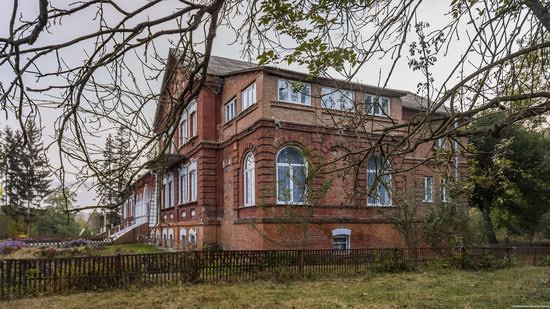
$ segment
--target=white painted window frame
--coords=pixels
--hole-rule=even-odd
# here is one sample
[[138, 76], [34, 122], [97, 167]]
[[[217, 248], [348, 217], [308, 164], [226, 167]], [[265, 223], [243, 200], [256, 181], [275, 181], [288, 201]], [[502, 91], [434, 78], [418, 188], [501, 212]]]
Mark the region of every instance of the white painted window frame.
[[434, 194], [433, 187], [433, 176], [424, 176], [423, 179], [423, 202], [428, 203], [432, 203], [434, 199], [433, 198], [433, 192]]
[[[354, 91], [350, 90], [331, 88], [333, 87], [321, 87], [321, 95], [322, 107], [326, 109], [344, 111], [348, 111], [350, 112], [355, 110], [355, 103], [354, 99], [355, 95]], [[335, 102], [332, 100], [332, 96], [337, 93], [339, 93], [341, 97], [351, 100], [351, 108], [348, 109], [346, 108], [343, 109], [338, 106], [334, 106]], [[329, 107], [327, 105], [326, 99], [330, 99], [332, 103]], [[350, 96], [346, 95], [350, 93]]]
[[[389, 97], [379, 96], [378, 97], [378, 102], [377, 104], [379, 112], [377, 114], [375, 111], [374, 105], [374, 101], [377, 96], [369, 94], [365, 94], [364, 97], [364, 102], [367, 108], [369, 104], [371, 104], [371, 108], [366, 112], [370, 115], [384, 117], [391, 117], [391, 101]], [[387, 111], [383, 111], [383, 100], [387, 100]], [[366, 101], [369, 97], [370, 99], [370, 103]]]
[[308, 200], [307, 188], [305, 186], [303, 196], [300, 202], [294, 202], [294, 179], [290, 176], [289, 190], [290, 192], [290, 201], [283, 201], [279, 199], [279, 166], [290, 167], [289, 175], [293, 175], [294, 168], [304, 168], [305, 178], [308, 174], [308, 163], [306, 159], [302, 156], [304, 164], [279, 163], [278, 158], [280, 154], [284, 149], [289, 147], [294, 148], [301, 152], [301, 150], [294, 146], [287, 146], [282, 148], [281, 148], [277, 154], [276, 159], [276, 185], [277, 205], [302, 205], [307, 204]]
[[225, 122], [228, 122], [234, 119], [236, 115], [236, 109], [237, 101], [236, 97], [232, 99], [227, 103], [226, 103], [224, 108], [225, 114]]
[[[277, 86], [277, 91], [278, 101], [296, 104], [307, 106], [311, 106], [311, 84], [295, 81], [284, 79], [278, 79]], [[297, 83], [301, 84], [303, 88], [307, 87], [307, 94], [301, 91], [297, 92], [292, 91], [292, 83]], [[286, 83], [288, 87], [285, 87], [287, 94], [287, 100], [281, 98], [281, 93], [280, 89], [283, 88], [281, 83]], [[297, 101], [292, 100], [292, 94], [294, 93], [298, 94], [299, 100]], [[303, 104], [301, 101], [301, 96], [304, 95], [306, 100]]]
[[[244, 158], [243, 169], [243, 186], [244, 206], [255, 206], [255, 165], [254, 156], [252, 152], [248, 152]], [[249, 163], [249, 158], [251, 158], [251, 165], [247, 166], [248, 161]]]
[[244, 111], [250, 107], [257, 103], [257, 98], [256, 94], [257, 90], [256, 88], [256, 84], [255, 82], [249, 86], [242, 91], [241, 94], [241, 103], [242, 107], [241, 111]]

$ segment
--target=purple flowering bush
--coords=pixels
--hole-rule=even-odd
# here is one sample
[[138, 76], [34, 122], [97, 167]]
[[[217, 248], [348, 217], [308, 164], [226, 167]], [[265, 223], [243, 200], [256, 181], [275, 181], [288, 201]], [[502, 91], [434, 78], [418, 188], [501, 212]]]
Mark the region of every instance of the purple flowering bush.
[[26, 246], [26, 243], [22, 241], [18, 240], [10, 240], [6, 241], [0, 242], [0, 255], [10, 254], [11, 253]]
[[90, 245], [90, 241], [85, 239], [76, 239], [69, 242], [69, 247], [85, 247]]

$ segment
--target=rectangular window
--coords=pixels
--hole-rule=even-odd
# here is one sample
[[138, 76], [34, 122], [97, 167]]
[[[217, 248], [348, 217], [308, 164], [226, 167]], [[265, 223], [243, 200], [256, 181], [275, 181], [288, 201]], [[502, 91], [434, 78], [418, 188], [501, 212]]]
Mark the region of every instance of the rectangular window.
[[255, 104], [256, 102], [256, 87], [255, 83], [250, 86], [244, 90], [242, 92], [242, 111], [246, 110], [249, 107]]
[[197, 179], [196, 162], [192, 162], [190, 166], [189, 171], [190, 191], [190, 201], [196, 201], [197, 199]]
[[229, 122], [231, 120], [235, 117], [236, 109], [236, 98], [235, 98], [225, 105], [225, 122]]
[[306, 105], [311, 105], [310, 100], [310, 85], [308, 84], [280, 79], [278, 81], [278, 100], [281, 101], [294, 103]]
[[187, 166], [183, 166], [180, 171], [180, 202], [181, 204], [185, 203], [189, 201], [189, 187], [188, 168]]
[[390, 117], [390, 99], [386, 97], [383, 97], [379, 96], [377, 101], [379, 102], [375, 103], [377, 97], [375, 96], [366, 94], [364, 98], [368, 114], [378, 116]]
[[190, 115], [191, 137], [192, 137], [196, 136], [198, 132], [197, 131], [197, 115], [196, 111], [192, 111]]
[[191, 217], [195, 217], [196, 213], [195, 209], [193, 209], [195, 208], [191, 209]]
[[188, 137], [188, 129], [187, 112], [183, 112], [181, 117], [179, 129], [180, 145], [187, 143]]
[[434, 141], [434, 145], [436, 148], [443, 149], [445, 145], [445, 141], [444, 138], [438, 138]]
[[345, 235], [336, 235], [338, 236], [334, 236], [333, 239], [332, 246], [334, 250], [346, 250], [350, 249], [350, 247], [349, 236]]
[[169, 195], [168, 200], [169, 202], [168, 207], [174, 206], [173, 205], [174, 196], [173, 183], [171, 178], [168, 183], [168, 189]]
[[433, 202], [433, 177], [429, 176], [427, 176], [423, 178], [424, 188], [424, 196], [423, 201], [426, 202]]
[[324, 108], [337, 110], [348, 111], [354, 111], [354, 101], [353, 92], [348, 90], [340, 90], [332, 88], [324, 87], [322, 89], [322, 105]]
[[187, 217], [187, 213], [186, 210], [183, 210], [181, 213], [181, 218], [186, 218]]
[[170, 174], [163, 179], [163, 206], [164, 208], [171, 207], [174, 205], [174, 197], [175, 193], [174, 191], [173, 176], [174, 175]]

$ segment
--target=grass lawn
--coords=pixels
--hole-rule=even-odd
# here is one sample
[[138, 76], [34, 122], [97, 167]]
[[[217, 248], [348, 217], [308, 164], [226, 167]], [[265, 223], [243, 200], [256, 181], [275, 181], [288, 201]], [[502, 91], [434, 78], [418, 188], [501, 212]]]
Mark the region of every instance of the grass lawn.
[[0, 308], [188, 308], [313, 308], [394, 308], [399, 307], [420, 308], [510, 308], [514, 305], [550, 305], [550, 267], [517, 267], [498, 271], [468, 272], [446, 270], [395, 274], [371, 274], [360, 276], [341, 278], [331, 278], [308, 282], [245, 282], [236, 284], [194, 285], [167, 286], [103, 292], [32, 298], [0, 302]]

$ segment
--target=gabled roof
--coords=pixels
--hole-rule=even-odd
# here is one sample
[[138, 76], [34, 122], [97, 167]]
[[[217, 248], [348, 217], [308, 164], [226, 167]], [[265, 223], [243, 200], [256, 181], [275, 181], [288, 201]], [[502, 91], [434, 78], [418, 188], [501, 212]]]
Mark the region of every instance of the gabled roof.
[[[246, 61], [211, 55], [208, 66], [207, 73], [212, 79], [217, 86], [210, 89], [215, 92], [222, 87], [224, 77], [232, 75], [261, 70], [276, 75], [288, 78], [296, 78], [302, 80], [307, 80], [308, 74], [296, 71], [270, 66], [261, 66], [254, 62]], [[406, 91], [388, 88], [383, 88], [376, 86], [342, 80], [318, 77], [311, 82], [342, 87], [350, 86], [362, 91], [380, 95], [401, 97], [404, 107], [416, 110], [425, 110], [428, 102], [423, 98], [413, 93]], [[173, 74], [177, 70], [172, 66], [177, 66], [183, 56], [179, 50], [175, 49], [170, 49], [166, 69], [161, 88], [161, 95]], [[159, 118], [159, 114], [162, 113], [162, 104], [158, 104], [155, 117], [154, 127], [158, 126]], [[437, 112], [446, 113], [445, 108], [441, 107]]]

